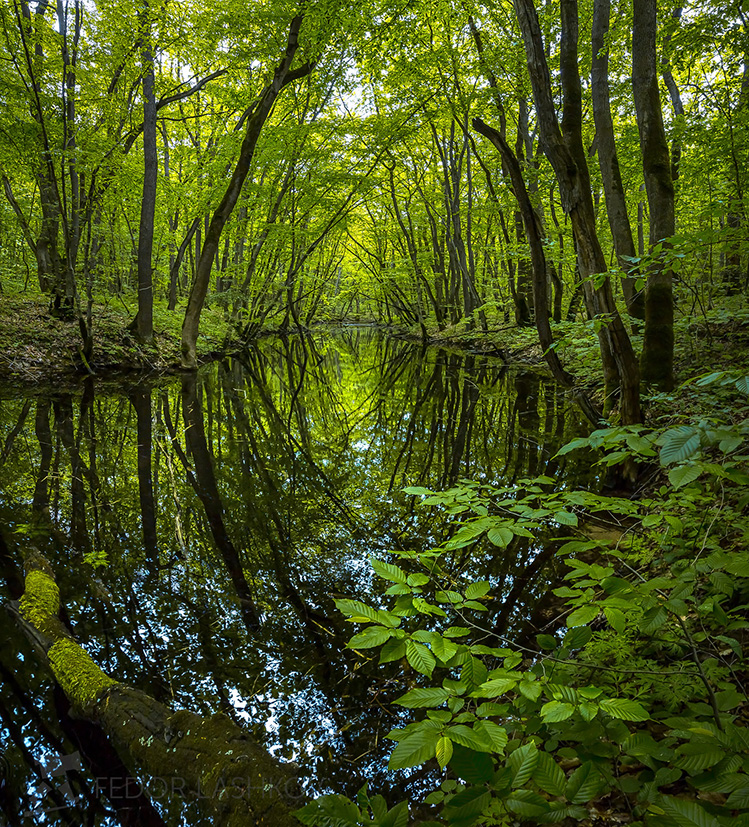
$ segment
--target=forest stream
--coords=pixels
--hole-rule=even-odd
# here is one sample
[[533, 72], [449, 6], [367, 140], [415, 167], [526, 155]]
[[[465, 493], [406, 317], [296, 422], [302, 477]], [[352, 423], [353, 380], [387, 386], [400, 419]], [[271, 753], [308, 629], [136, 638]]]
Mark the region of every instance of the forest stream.
[[[419, 783], [418, 774], [384, 773], [391, 743], [383, 738], [400, 718], [385, 702], [401, 691], [407, 679], [399, 662], [380, 667], [344, 648], [353, 628], [335, 609], [333, 597], [366, 597], [374, 589], [368, 557], [400, 548], [427, 548], [441, 540], [442, 519], [401, 490], [408, 485], [444, 489], [464, 477], [499, 484], [542, 473], [590, 486], [591, 470], [577, 454], [554, 458], [559, 447], [584, 428], [581, 415], [540, 373], [506, 365], [497, 358], [427, 349], [352, 327], [333, 337], [268, 338], [242, 356], [207, 365], [198, 372], [113, 386], [91, 377], [75, 391], [47, 387], [0, 393], [0, 473], [4, 601], [17, 599], [23, 587], [16, 548], [34, 544], [52, 565], [65, 609], [64, 620], [103, 671], [169, 706], [208, 715], [223, 711], [280, 761], [295, 762], [305, 795], [333, 791], [353, 796], [367, 779], [374, 790]], [[8, 738], [1, 746], [6, 816], [16, 824], [205, 824], [201, 809], [141, 777], [129, 806], [141, 814], [128, 816], [121, 795], [106, 786], [107, 773], [117, 773], [118, 759], [96, 727], [70, 715], [67, 702], [11, 613], [1, 612], [0, 719]], [[498, 633], [542, 626], [545, 597], [555, 579], [553, 553], [517, 542], [502, 552], [492, 546], [471, 550], [471, 575], [492, 581], [491, 620]]]

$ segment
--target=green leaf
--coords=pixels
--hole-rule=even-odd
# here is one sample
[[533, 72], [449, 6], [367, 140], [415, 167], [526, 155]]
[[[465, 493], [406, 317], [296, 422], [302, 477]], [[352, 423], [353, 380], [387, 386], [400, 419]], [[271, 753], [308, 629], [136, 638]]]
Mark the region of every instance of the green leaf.
[[294, 816], [302, 823], [311, 827], [345, 827], [345, 825], [359, 825], [361, 818], [361, 814], [357, 806], [350, 800], [344, 796], [336, 794], [327, 794], [320, 797], [294, 812]]
[[548, 752], [539, 751], [538, 758], [538, 762], [533, 774], [533, 779], [540, 788], [551, 795], [556, 795], [560, 796], [564, 794], [566, 782], [566, 777], [563, 771]]
[[473, 600], [482, 597], [488, 593], [491, 587], [490, 581], [479, 581], [470, 584], [465, 591], [465, 595], [466, 599]]
[[588, 626], [578, 626], [570, 629], [565, 635], [563, 641], [563, 646], [568, 649], [574, 649], [581, 648], [589, 642], [593, 634], [593, 630]]
[[575, 804], [582, 804], [587, 802], [596, 796], [603, 784], [603, 780], [597, 771], [594, 764], [588, 761], [578, 767], [567, 782], [565, 789], [565, 794], [568, 800]]
[[624, 631], [625, 625], [625, 617], [624, 612], [619, 609], [611, 607], [604, 607], [604, 613], [609, 624], [616, 632], [620, 634]]
[[553, 517], [556, 522], [563, 525], [578, 526], [578, 519], [576, 514], [565, 510], [561, 510], [554, 513]]
[[522, 789], [513, 791], [505, 800], [507, 807], [518, 815], [524, 818], [533, 818], [544, 814], [549, 811], [550, 804], [537, 793], [531, 790]]
[[389, 810], [385, 816], [379, 821], [379, 827], [407, 827], [408, 821], [408, 801], [402, 801]]
[[501, 548], [506, 548], [514, 538], [514, 533], [509, 528], [503, 527], [497, 527], [490, 529], [487, 533], [487, 537], [492, 544]]
[[677, 755], [673, 762], [675, 766], [685, 770], [691, 774], [695, 774], [720, 762], [725, 756], [725, 752], [719, 745], [695, 741], [680, 746], [676, 751]]
[[484, 683], [480, 685], [477, 691], [473, 694], [478, 697], [496, 697], [506, 693], [515, 689], [517, 685], [517, 680], [502, 678], [497, 678]]
[[737, 389], [745, 394], [749, 395], [749, 376], [745, 376], [736, 380], [734, 384]]
[[522, 695], [532, 701], [537, 701], [543, 691], [543, 687], [539, 682], [527, 680], [524, 679], [519, 683], [517, 688]]
[[396, 565], [386, 562], [378, 560], [375, 558], [370, 558], [370, 563], [375, 572], [384, 579], [405, 585], [407, 582], [407, 575]]
[[541, 649], [548, 650], [553, 650], [559, 645], [559, 641], [554, 636], [547, 634], [537, 634], [536, 639], [537, 644]]
[[387, 612], [370, 607], [362, 602], [348, 599], [335, 599], [336, 606], [342, 613], [347, 615], [351, 621], [364, 623], [367, 622], [373, 622], [393, 628], [397, 627], [402, 622], [400, 618]]
[[663, 811], [681, 827], [720, 827], [720, 823], [695, 801], [668, 796], [661, 796], [658, 802]]
[[657, 605], [646, 611], [643, 615], [638, 625], [641, 631], [646, 634], [652, 634], [665, 624], [668, 618], [667, 610], [662, 605]]
[[409, 691], [394, 701], [392, 702], [408, 708], [424, 708], [428, 707], [435, 708], [441, 706], [450, 697], [450, 693], [441, 688], [418, 688]]
[[582, 626], [588, 623], [598, 616], [600, 610], [599, 607], [594, 605], [595, 606], [584, 606], [580, 607], [571, 613], [567, 618], [566, 625], [570, 627]]
[[492, 747], [495, 752], [502, 753], [508, 742], [508, 735], [505, 729], [492, 721], [478, 721], [474, 726], [474, 730], [479, 736], [484, 738]]
[[443, 635], [448, 638], [457, 638], [465, 636], [470, 634], [471, 629], [464, 627], [452, 627], [447, 629], [443, 633]]
[[434, 492], [426, 488], [422, 487], [407, 487], [403, 489], [404, 493], [411, 495], [422, 496], [428, 496], [433, 494]]
[[438, 740], [436, 747], [436, 758], [441, 769], [444, 769], [451, 759], [453, 754], [453, 745], [451, 740], [448, 737], [444, 736]]
[[634, 701], [626, 699], [610, 699], [600, 701], [599, 706], [602, 711], [617, 719], [631, 721], [642, 721], [649, 720], [650, 716], [642, 705]]
[[436, 662], [435, 658], [427, 647], [410, 639], [406, 640], [406, 657], [409, 664], [418, 672], [431, 678]]
[[469, 749], [479, 752], [492, 752], [492, 745], [491, 741], [485, 733], [481, 731], [476, 731], [472, 728], [462, 724], [451, 726], [445, 731], [451, 740]]
[[697, 465], [680, 465], [670, 469], [668, 476], [669, 481], [674, 488], [678, 489], [696, 480], [702, 474], [702, 468]]
[[439, 634], [435, 633], [431, 641], [431, 646], [432, 652], [442, 663], [447, 663], [458, 651], [458, 646]]
[[494, 774], [494, 764], [491, 758], [487, 753], [474, 751], [457, 744], [454, 748], [454, 753], [449, 765], [457, 776], [467, 782], [474, 784], [483, 784], [491, 780]]
[[667, 465], [685, 460], [691, 456], [700, 448], [700, 432], [692, 426], [681, 425], [666, 431], [659, 440], [661, 445], [660, 458], [662, 465]]
[[364, 629], [363, 631], [351, 638], [347, 645], [350, 649], [361, 649], [377, 647], [388, 641], [391, 637], [393, 633], [392, 629], [379, 626], [372, 626]]
[[479, 659], [471, 656], [466, 662], [463, 667], [460, 674], [460, 680], [468, 685], [470, 691], [482, 685], [488, 676], [488, 671], [483, 662]]
[[531, 742], [515, 749], [510, 755], [507, 762], [513, 773], [512, 787], [517, 788], [522, 786], [530, 779], [534, 772], [538, 763], [539, 757], [539, 753], [535, 743]]
[[437, 741], [439, 740], [441, 727], [439, 723], [427, 720], [423, 722], [420, 729], [399, 741], [390, 757], [388, 765], [390, 770], [402, 769], [423, 764], [430, 759], [435, 757]]
[[542, 718], [545, 723], [559, 722], [568, 719], [574, 712], [574, 708], [571, 704], [552, 700], [542, 706], [541, 711]]
[[456, 794], [444, 808], [443, 812], [448, 821], [469, 824], [480, 816], [491, 801], [491, 794], [483, 787], [470, 787]]
[[405, 640], [401, 639], [392, 638], [381, 649], [379, 662], [380, 664], [399, 660], [405, 656], [406, 650], [406, 645]]

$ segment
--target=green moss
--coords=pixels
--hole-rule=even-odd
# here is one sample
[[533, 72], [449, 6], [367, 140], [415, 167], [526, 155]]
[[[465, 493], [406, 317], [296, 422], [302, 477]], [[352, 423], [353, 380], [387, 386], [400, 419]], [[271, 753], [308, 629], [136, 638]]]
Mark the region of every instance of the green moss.
[[101, 670], [82, 647], [70, 639], [61, 639], [54, 643], [47, 654], [55, 677], [66, 695], [75, 706], [84, 709], [94, 703], [106, 689], [118, 683]]
[[60, 606], [58, 587], [53, 578], [41, 570], [35, 569], [28, 573], [25, 582], [25, 591], [19, 606], [21, 615], [37, 629], [41, 632], [45, 632], [51, 619], [57, 617]]

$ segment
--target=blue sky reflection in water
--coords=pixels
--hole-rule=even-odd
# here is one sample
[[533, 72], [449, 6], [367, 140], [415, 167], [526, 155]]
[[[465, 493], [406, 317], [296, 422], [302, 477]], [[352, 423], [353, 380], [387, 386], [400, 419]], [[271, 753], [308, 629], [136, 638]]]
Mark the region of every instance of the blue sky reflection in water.
[[[355, 329], [335, 337], [269, 339], [241, 357], [207, 366], [198, 375], [116, 386], [91, 381], [74, 390], [35, 389], [33, 394], [1, 393], [0, 422], [4, 598], [13, 598], [20, 583], [18, 545], [34, 542], [52, 562], [72, 629], [105, 671], [172, 707], [187, 707], [202, 715], [224, 711], [281, 760], [297, 762], [309, 790], [354, 793], [366, 779], [374, 790], [416, 783], [383, 771], [392, 743], [384, 739], [399, 717], [388, 705], [413, 678], [397, 663], [378, 667], [343, 648], [353, 629], [333, 608], [334, 596], [364, 597], [373, 587], [368, 557], [395, 548], [426, 548], [440, 538], [445, 519], [400, 491], [409, 484], [444, 489], [464, 477], [500, 484], [542, 472], [578, 483], [592, 471], [553, 454], [582, 426], [579, 412], [536, 372], [506, 367], [496, 358], [436, 351]], [[10, 794], [28, 809], [40, 761], [77, 749], [78, 728], [24, 636], [4, 612], [0, 661], [0, 731]], [[455, 565], [492, 581], [497, 597], [489, 606], [493, 628], [507, 630], [543, 616], [543, 598], [551, 577], [545, 553], [517, 543], [501, 553], [495, 547], [455, 550]], [[70, 781], [87, 803], [62, 814], [49, 812], [40, 823], [115, 823], [111, 801], [92, 794], [93, 767], [83, 759], [84, 770]], [[166, 823], [203, 824], [195, 807], [155, 801]]]

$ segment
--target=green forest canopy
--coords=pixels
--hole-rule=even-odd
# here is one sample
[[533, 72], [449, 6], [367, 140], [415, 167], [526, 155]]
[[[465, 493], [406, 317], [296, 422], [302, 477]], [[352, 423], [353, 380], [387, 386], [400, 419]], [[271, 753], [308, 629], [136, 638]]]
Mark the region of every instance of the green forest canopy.
[[[741, 5], [584, 2], [491, 4], [410, 2], [375, 5], [320, 1], [292, 4], [62, 2], [16, 0], [2, 5], [0, 160], [4, 197], [0, 204], [0, 260], [9, 289], [20, 289], [19, 272], [28, 272], [23, 287], [48, 293], [53, 314], [80, 320], [83, 359], [90, 356], [97, 306], [113, 296], [139, 304], [132, 331], [146, 343], [153, 337], [153, 299], [184, 315], [182, 362], [193, 367], [200, 314], [205, 300], [222, 309], [245, 342], [265, 326], [288, 328], [338, 318], [374, 320], [426, 330], [536, 323], [544, 349], [554, 341], [546, 318], [596, 317], [609, 409], [618, 395], [623, 423], [640, 422], [638, 361], [623, 313], [642, 334], [642, 379], [666, 390], [673, 385], [673, 277], [684, 309], [705, 309], [716, 290], [737, 291], [745, 282], [745, 197], [749, 86], [749, 28]], [[558, 380], [572, 381], [551, 350], [547, 357]]]

